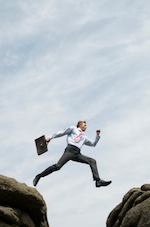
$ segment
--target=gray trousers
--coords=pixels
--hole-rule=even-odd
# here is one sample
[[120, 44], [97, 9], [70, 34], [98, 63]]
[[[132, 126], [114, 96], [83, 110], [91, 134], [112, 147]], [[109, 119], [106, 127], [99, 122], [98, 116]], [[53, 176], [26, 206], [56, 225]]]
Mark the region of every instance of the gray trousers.
[[98, 180], [100, 179], [97, 167], [96, 160], [92, 158], [85, 156], [80, 153], [80, 149], [72, 145], [68, 145], [65, 150], [62, 156], [57, 163], [51, 166], [46, 169], [41, 173], [40, 174], [39, 173], [40, 177], [44, 177], [52, 173], [52, 172], [60, 170], [63, 165], [67, 163], [67, 162], [71, 160], [74, 161], [87, 164], [90, 166], [93, 177], [94, 180]]

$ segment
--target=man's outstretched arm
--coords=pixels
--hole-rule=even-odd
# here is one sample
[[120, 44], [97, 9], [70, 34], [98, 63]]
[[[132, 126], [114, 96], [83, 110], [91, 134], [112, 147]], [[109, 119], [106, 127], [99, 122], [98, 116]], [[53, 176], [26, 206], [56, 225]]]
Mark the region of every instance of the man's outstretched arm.
[[98, 142], [100, 138], [100, 135], [101, 131], [100, 130], [96, 130], [96, 136], [94, 141], [89, 140], [91, 139], [86, 138], [86, 140], [84, 144], [90, 146], [94, 146], [92, 147], [96, 146], [96, 145]]
[[52, 138], [53, 139], [56, 138], [61, 137], [70, 133], [72, 130], [73, 129], [71, 125], [70, 127], [66, 128], [63, 130], [59, 131], [51, 136], [45, 136], [45, 139], [48, 144]]

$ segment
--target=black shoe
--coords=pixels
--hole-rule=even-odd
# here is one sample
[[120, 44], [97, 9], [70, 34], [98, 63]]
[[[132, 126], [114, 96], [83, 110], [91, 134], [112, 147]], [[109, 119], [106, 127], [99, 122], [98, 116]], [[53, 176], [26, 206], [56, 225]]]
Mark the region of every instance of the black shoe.
[[36, 186], [41, 177], [39, 176], [41, 175], [37, 175], [33, 181], [33, 185]]
[[106, 181], [99, 179], [101, 180], [96, 181], [96, 187], [107, 186], [112, 182], [110, 181]]

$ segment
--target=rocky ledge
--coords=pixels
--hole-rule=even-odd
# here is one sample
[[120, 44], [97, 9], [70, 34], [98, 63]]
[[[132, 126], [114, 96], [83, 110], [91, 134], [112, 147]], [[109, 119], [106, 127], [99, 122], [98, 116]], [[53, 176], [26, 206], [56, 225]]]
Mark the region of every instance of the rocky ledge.
[[47, 209], [46, 204], [43, 198], [39, 192], [35, 189], [27, 186], [26, 184], [17, 182], [15, 179], [0, 175], [0, 226], [3, 227], [49, 227], [48, 221], [47, 218]]
[[140, 188], [134, 188], [127, 192], [123, 198], [122, 202], [114, 208], [110, 214], [109, 214], [106, 225], [108, 227], [150, 227], [150, 184], [145, 184]]

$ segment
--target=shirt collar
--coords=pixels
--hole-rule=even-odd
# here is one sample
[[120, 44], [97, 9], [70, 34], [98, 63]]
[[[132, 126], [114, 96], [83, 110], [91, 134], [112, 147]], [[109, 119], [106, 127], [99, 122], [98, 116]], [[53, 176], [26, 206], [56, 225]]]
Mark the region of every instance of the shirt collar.
[[78, 129], [80, 132], [84, 132], [81, 130], [82, 129], [78, 127]]

